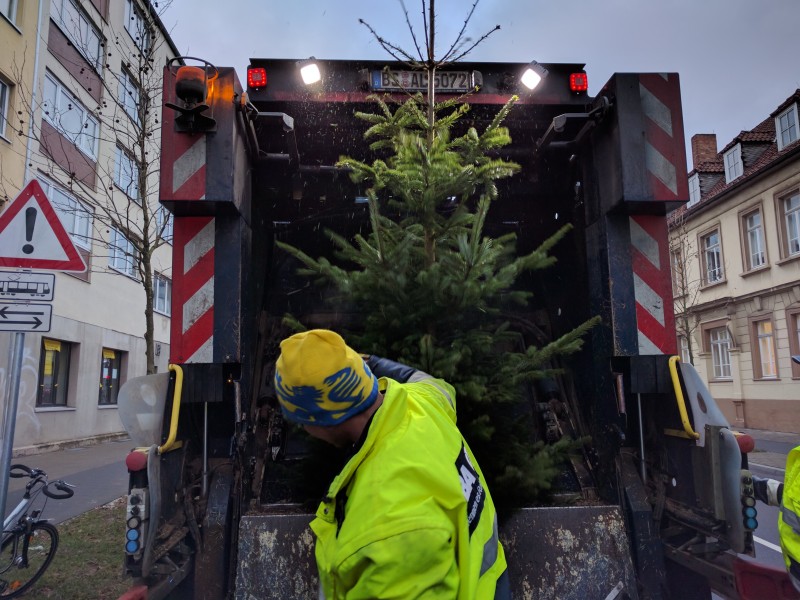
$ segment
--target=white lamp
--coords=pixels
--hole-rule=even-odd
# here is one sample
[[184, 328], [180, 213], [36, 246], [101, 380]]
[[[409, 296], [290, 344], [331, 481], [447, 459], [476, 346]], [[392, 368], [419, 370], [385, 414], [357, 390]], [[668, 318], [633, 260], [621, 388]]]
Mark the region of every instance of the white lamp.
[[535, 89], [539, 84], [543, 78], [547, 76], [549, 72], [541, 65], [537, 61], [532, 61], [521, 76], [521, 83], [531, 90]]
[[316, 60], [313, 56], [306, 60], [300, 62], [300, 73], [303, 80], [304, 84], [309, 85], [313, 84], [321, 80], [321, 73], [319, 67], [316, 62]]

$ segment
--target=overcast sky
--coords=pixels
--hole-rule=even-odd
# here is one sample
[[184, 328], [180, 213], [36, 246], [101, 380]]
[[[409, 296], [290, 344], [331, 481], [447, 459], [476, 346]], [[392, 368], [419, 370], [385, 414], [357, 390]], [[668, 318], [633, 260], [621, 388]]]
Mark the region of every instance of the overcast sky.
[[[481, 0], [466, 33], [475, 40], [497, 24], [502, 27], [468, 56], [468, 60], [523, 62], [585, 62], [592, 96], [596, 94], [614, 72], [676, 72], [680, 74], [686, 140], [696, 133], [716, 133], [719, 150], [742, 130], [753, 128], [800, 86], [800, 0]], [[366, 20], [384, 37], [407, 50], [413, 47], [398, 0], [174, 0], [163, 17], [181, 54], [199, 57], [219, 66], [235, 66], [242, 81], [250, 57], [344, 59], [389, 59], [359, 18]], [[456, 36], [473, 1], [469, 0], [436, 0], [438, 49], [445, 50]], [[404, 0], [421, 38], [421, 0]]]

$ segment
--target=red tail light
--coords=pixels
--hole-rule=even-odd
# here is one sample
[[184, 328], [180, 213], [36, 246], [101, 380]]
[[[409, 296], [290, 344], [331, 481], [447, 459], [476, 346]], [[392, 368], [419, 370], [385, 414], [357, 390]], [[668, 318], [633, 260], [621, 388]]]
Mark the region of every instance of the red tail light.
[[248, 87], [255, 89], [260, 89], [266, 87], [267, 83], [267, 74], [265, 68], [248, 68], [247, 73], [247, 79]]
[[586, 73], [581, 72], [570, 74], [570, 90], [573, 92], [586, 92], [588, 89], [588, 78]]

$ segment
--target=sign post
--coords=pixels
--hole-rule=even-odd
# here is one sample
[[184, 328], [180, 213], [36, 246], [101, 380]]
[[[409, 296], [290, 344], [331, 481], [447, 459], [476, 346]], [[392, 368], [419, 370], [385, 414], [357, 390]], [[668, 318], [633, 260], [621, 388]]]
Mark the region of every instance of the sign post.
[[[3, 416], [2, 441], [0, 448], [0, 514], [5, 521], [9, 476], [19, 398], [19, 391], [26, 331], [47, 332], [51, 328], [52, 305], [30, 301], [48, 302], [54, 299], [55, 274], [41, 274], [28, 271], [2, 271], [0, 275], [0, 331], [15, 332], [10, 354], [8, 385]], [[37, 180], [32, 180], [0, 215], [0, 266], [22, 269], [54, 269], [63, 271], [82, 272], [86, 270], [85, 264]]]

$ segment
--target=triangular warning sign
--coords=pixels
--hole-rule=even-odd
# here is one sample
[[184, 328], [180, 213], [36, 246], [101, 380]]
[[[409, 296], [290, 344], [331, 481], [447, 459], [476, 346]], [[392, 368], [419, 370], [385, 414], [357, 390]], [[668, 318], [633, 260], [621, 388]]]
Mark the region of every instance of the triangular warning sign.
[[42, 269], [81, 272], [85, 272], [87, 267], [37, 180], [32, 180], [8, 206], [0, 215], [0, 266], [8, 267]]

